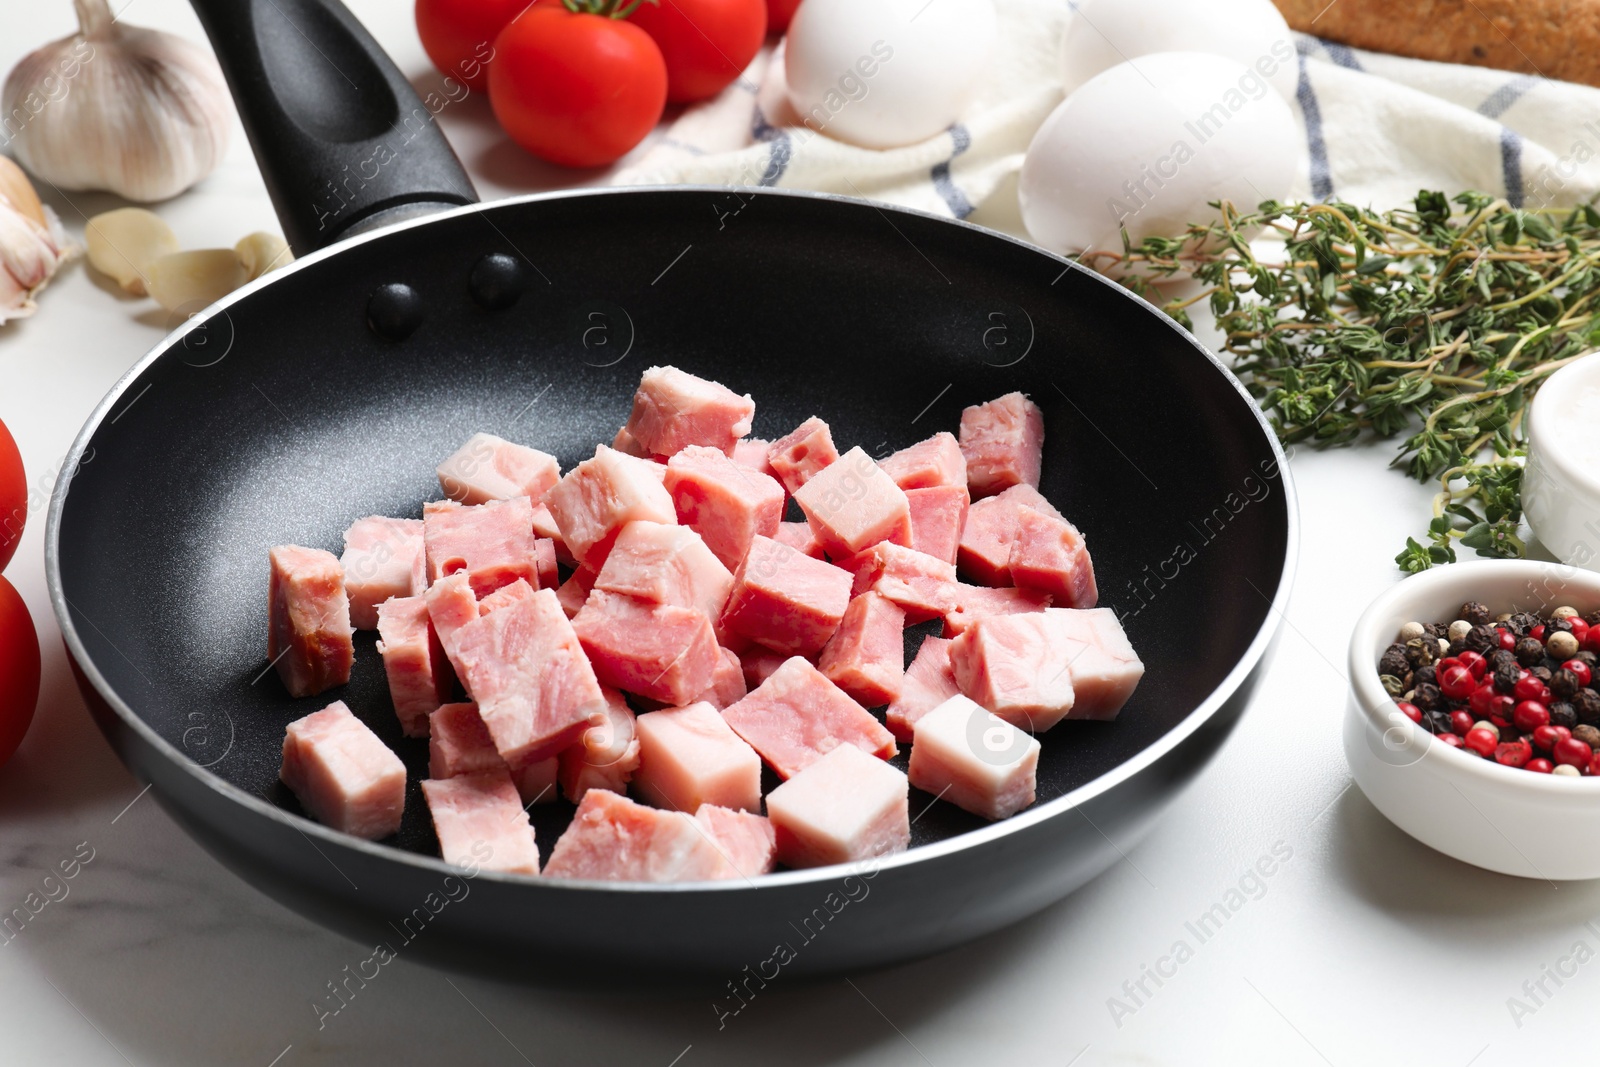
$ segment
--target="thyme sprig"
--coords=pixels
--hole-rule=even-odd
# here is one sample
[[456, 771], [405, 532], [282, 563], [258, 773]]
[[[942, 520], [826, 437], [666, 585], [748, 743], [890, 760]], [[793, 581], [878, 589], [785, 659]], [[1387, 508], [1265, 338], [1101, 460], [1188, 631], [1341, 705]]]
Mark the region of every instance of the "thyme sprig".
[[[1432, 519], [1422, 540], [1410, 537], [1395, 562], [1409, 573], [1457, 559], [1456, 543], [1489, 557], [1521, 557], [1526, 549], [1518, 535], [1527, 405], [1545, 377], [1600, 345], [1600, 212], [1588, 204], [1571, 210], [1526, 210], [1477, 191], [1454, 196], [1424, 191], [1411, 209], [1377, 212], [1342, 203], [1262, 204], [1251, 214], [1221, 202], [1216, 223], [1192, 226], [1181, 236], [1150, 238], [1117, 252], [1088, 252], [1082, 261], [1113, 274], [1193, 330], [1189, 309], [1207, 300], [1236, 370], [1285, 443], [1347, 444], [1367, 435], [1390, 438], [1405, 434], [1393, 464], [1419, 480], [1440, 482]], [[1203, 284], [1197, 294], [1171, 298], [1158, 284], [1188, 274]], [[1251, 243], [1283, 250], [1259, 258]]]

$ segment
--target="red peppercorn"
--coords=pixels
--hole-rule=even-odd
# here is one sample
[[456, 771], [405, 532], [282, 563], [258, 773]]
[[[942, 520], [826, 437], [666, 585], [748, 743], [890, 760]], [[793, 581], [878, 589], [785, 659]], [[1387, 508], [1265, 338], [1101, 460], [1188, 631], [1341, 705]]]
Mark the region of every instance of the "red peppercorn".
[[1502, 765], [1519, 768], [1524, 766], [1532, 757], [1532, 749], [1526, 739], [1498, 744], [1494, 753], [1495, 760]]
[[1533, 640], [1543, 641], [1546, 633], [1546, 626], [1542, 624], [1536, 626], [1530, 631], [1529, 635]]
[[1499, 744], [1498, 740], [1494, 733], [1486, 729], [1471, 729], [1465, 734], [1464, 745], [1485, 757], [1489, 757], [1493, 755]]
[[1550, 752], [1562, 739], [1562, 727], [1548, 724], [1537, 727], [1531, 734], [1531, 739], [1534, 746], [1543, 751]]
[[1437, 683], [1444, 695], [1456, 701], [1468, 699], [1477, 687], [1477, 681], [1470, 669], [1458, 663], [1437, 671]]
[[1397, 706], [1400, 711], [1409, 718], [1412, 722], [1420, 724], [1422, 720], [1422, 711], [1415, 705], [1408, 702], [1398, 702]]
[[1459, 749], [1463, 747], [1463, 740], [1458, 736], [1452, 733], [1440, 734], [1435, 736], [1437, 740], [1451, 747]]
[[1592, 681], [1592, 670], [1589, 664], [1585, 661], [1577, 659], [1573, 659], [1562, 664], [1562, 669], [1571, 672], [1577, 677], [1580, 687], [1588, 687]]
[[1517, 701], [1544, 701], [1545, 687], [1543, 682], [1529, 671], [1523, 671], [1515, 685], [1513, 693]]
[[1513, 721], [1517, 728], [1525, 732], [1532, 732], [1549, 723], [1549, 710], [1544, 704], [1531, 700], [1525, 700], [1515, 705], [1513, 713]]
[[1491, 683], [1485, 683], [1474, 689], [1468, 701], [1471, 709], [1477, 716], [1486, 718], [1493, 713], [1495, 699], [1497, 695]]
[[1581, 617], [1575, 616], [1568, 619], [1574, 637], [1581, 643], [1591, 628], [1590, 625]]
[[1538, 773], [1551, 773], [1553, 769], [1553, 765], [1549, 760], [1541, 758], [1535, 758], [1529, 760], [1524, 766], [1526, 770], [1532, 771]]
[[1600, 627], [1591, 627], [1587, 632], [1582, 642], [1583, 649], [1600, 655]]
[[1451, 729], [1459, 736], [1466, 737], [1473, 727], [1476, 720], [1470, 712], [1463, 710], [1456, 710], [1450, 714]]
[[1498, 644], [1500, 649], [1507, 651], [1514, 651], [1517, 640], [1516, 636], [1508, 630], [1503, 628], [1498, 628]]
[[1581, 741], [1574, 738], [1568, 737], [1558, 742], [1553, 750], [1554, 759], [1558, 763], [1565, 764], [1580, 768], [1586, 768], [1592, 760], [1593, 752], [1590, 746]]
[[1593, 775], [1600, 775], [1600, 752], [1596, 752], [1591, 759], [1588, 769], [1588, 774]]
[[1474, 678], [1481, 681], [1485, 677], [1488, 667], [1487, 661], [1483, 655], [1469, 649], [1462, 652], [1457, 658], [1461, 665], [1468, 668], [1472, 673]]

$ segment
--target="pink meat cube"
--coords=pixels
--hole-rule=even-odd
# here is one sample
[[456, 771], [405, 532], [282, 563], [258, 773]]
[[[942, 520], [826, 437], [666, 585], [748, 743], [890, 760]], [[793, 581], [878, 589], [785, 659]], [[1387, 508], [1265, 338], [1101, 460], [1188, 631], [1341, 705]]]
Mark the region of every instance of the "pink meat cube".
[[769, 454], [771, 443], [763, 439], [746, 437], [737, 442], [731, 455], [732, 460], [739, 465], [758, 471], [776, 480], [777, 476], [770, 463]]
[[741, 634], [776, 651], [809, 655], [819, 652], [838, 625], [850, 599], [851, 573], [804, 555], [791, 547], [758, 535], [735, 576], [735, 582], [721, 624], [733, 633]]
[[424, 780], [420, 785], [433, 821], [442, 860], [453, 865], [532, 875], [539, 874], [539, 854], [532, 825], [509, 774], [502, 769], [492, 772], [462, 775], [442, 780]]
[[695, 814], [696, 820], [739, 877], [748, 879], [773, 870], [775, 855], [775, 833], [769, 820], [761, 815], [727, 808], [712, 804], [703, 804]]
[[880, 543], [839, 565], [853, 573], [852, 593], [856, 595], [871, 590], [898, 604], [905, 612], [907, 624], [914, 624], [943, 614], [956, 604], [959, 587], [954, 566], [921, 552], [888, 542]]
[[875, 462], [858, 445], [813, 477], [793, 495], [827, 553], [837, 559], [853, 556], [884, 540], [908, 546], [910, 538], [909, 506], [905, 494]]
[[719, 617], [733, 585], [733, 577], [696, 531], [688, 527], [636, 520], [622, 528], [594, 583], [594, 589], [631, 596], [646, 603], [690, 608], [712, 619]]
[[634, 882], [669, 882], [714, 880], [738, 876], [737, 872], [691, 814], [648, 807], [604, 789], [592, 788], [586, 792], [570, 825], [557, 841], [544, 870], [545, 877]]
[[710, 685], [720, 660], [720, 651], [710, 620], [698, 610], [674, 605], [657, 605], [629, 596], [596, 589], [571, 624], [598, 678], [606, 684], [678, 707], [692, 701]]
[[292, 698], [305, 697], [348, 682], [353, 661], [353, 630], [350, 623], [350, 608], [339, 560], [329, 552], [292, 545], [270, 548], [268, 657]]
[[310, 815], [328, 827], [375, 841], [398, 832], [403, 811], [406, 774], [402, 761], [340, 700], [289, 724], [285, 735], [280, 777]]
[[960, 692], [950, 661], [949, 650], [950, 640], [929, 636], [924, 640], [912, 662], [906, 669], [899, 696], [886, 710], [885, 725], [900, 743], [912, 741], [914, 724], [924, 715]]
[[820, 471], [839, 459], [839, 454], [833, 441], [828, 423], [814, 416], [809, 418], [793, 431], [770, 446], [768, 454], [769, 465], [788, 491], [793, 494]]
[[357, 629], [370, 630], [377, 628], [377, 606], [390, 598], [420, 595], [427, 585], [423, 546], [423, 522], [419, 520], [371, 516], [356, 521], [343, 535], [345, 548], [340, 560], [352, 623]]
[[456, 644], [457, 635], [462, 626], [480, 617], [481, 611], [467, 574], [459, 573], [430, 585], [424, 597], [435, 632], [456, 675], [465, 682]]
[[535, 560], [539, 587], [554, 589], [560, 584], [559, 567], [559, 559], [554, 540], [546, 538], [538, 538], [535, 542]]
[[480, 598], [520, 578], [537, 587], [538, 577], [535, 538], [532, 529], [532, 505], [526, 497], [519, 497], [472, 506], [462, 505], [452, 501], [429, 502], [424, 507], [425, 550], [430, 583], [457, 573], [466, 573], [475, 595]]
[[521, 496], [536, 504], [560, 478], [559, 464], [554, 456], [532, 448], [512, 443], [490, 434], [480, 432], [475, 434], [456, 452], [439, 465], [436, 473], [445, 496], [462, 504], [473, 505]]
[[558, 784], [559, 766], [559, 756], [550, 756], [510, 772], [511, 779], [526, 806], [536, 803], [554, 803], [560, 799]]
[[603, 686], [606, 702], [605, 722], [587, 729], [579, 743], [568, 748], [560, 754], [559, 777], [562, 791], [570, 802], [580, 803], [588, 789], [603, 789], [622, 794], [638, 768], [640, 760], [640, 743], [637, 736], [635, 716], [618, 690]]
[[971, 504], [961, 532], [957, 561], [961, 573], [979, 585], [1004, 586], [1011, 584], [1009, 564], [1021, 517], [1030, 510], [1064, 521], [1063, 516], [1032, 486], [1022, 484], [1006, 489], [997, 495]]
[[1033, 804], [1036, 794], [1036, 774], [1040, 742], [965, 697], [956, 695], [917, 720], [907, 776], [911, 785], [991, 821], [1005, 818]]
[[1052, 602], [1064, 608], [1094, 608], [1098, 597], [1092, 561], [1084, 540], [1079, 532], [1071, 523], [1031, 509], [1024, 509], [1018, 518], [1016, 535], [1008, 562], [1011, 579], [1018, 588], [1038, 590], [1052, 595]]
[[885, 760], [898, 752], [892, 735], [867, 711], [805, 659], [793, 656], [751, 693], [722, 712], [725, 720], [782, 778], [790, 778], [834, 748], [845, 744]]
[[732, 452], [736, 443], [750, 433], [755, 406], [749, 396], [736, 394], [721, 384], [701, 378], [673, 367], [651, 367], [644, 372], [634, 397], [632, 413], [624, 429], [648, 452], [669, 457], [692, 445], [709, 446], [727, 455]]
[[932, 437], [893, 454], [880, 461], [880, 465], [900, 488], [907, 491], [932, 487], [958, 487], [965, 490], [967, 485], [967, 463], [956, 437], [948, 432], [939, 432]]
[[720, 649], [720, 661], [714, 673], [712, 683], [696, 699], [710, 704], [720, 711], [748, 695], [741, 659], [737, 654], [724, 647]]
[[820, 671], [853, 699], [867, 707], [887, 704], [898, 697], [904, 675], [903, 632], [907, 615], [899, 605], [870, 590], [854, 598], [850, 603], [836, 632], [822, 651], [818, 664]]
[[972, 586], [957, 583], [954, 606], [943, 614], [943, 637], [952, 638], [962, 635], [976, 620], [990, 617], [1042, 612], [1049, 607], [1051, 600], [1048, 594], [1032, 590]]
[[1051, 638], [1057, 656], [1069, 665], [1076, 697], [1069, 719], [1113, 720], [1136, 688], [1144, 673], [1144, 665], [1132, 647], [1119, 620], [1111, 609], [1073, 610], [1052, 608], [1044, 613], [1051, 630]]
[[703, 803], [759, 812], [761, 804], [761, 760], [755, 751], [731, 729], [720, 713], [708, 703], [701, 702], [674, 709], [653, 712], [639, 716], [636, 725], [640, 746], [640, 765], [632, 783], [638, 796], [655, 806], [694, 814]]
[[825, 558], [825, 553], [808, 522], [780, 522], [777, 532], [771, 535], [775, 540], [794, 548], [803, 554], [820, 560]]
[[601, 721], [606, 703], [594, 672], [552, 590], [539, 590], [531, 597], [467, 623], [454, 635], [464, 683], [473, 697], [498, 751], [513, 770], [553, 755], [578, 739], [586, 728]]
[[674, 525], [677, 520], [670, 495], [652, 468], [658, 466], [600, 445], [591, 459], [581, 462], [547, 493], [545, 501], [557, 523], [565, 545], [577, 561], [598, 572], [618, 533], [629, 521], [644, 520]]
[[[552, 541], [558, 563], [569, 566], [575, 566], [576, 562], [567, 548], [553, 515], [545, 503], [541, 502], [533, 507], [533, 531], [536, 538]], [[541, 587], [548, 587], [541, 581]]]
[[788, 654], [767, 649], [760, 646], [755, 646], [739, 656], [747, 693], [762, 684], [790, 658]]
[[421, 737], [429, 734], [429, 715], [442, 705], [451, 691], [454, 676], [431, 624], [426, 599], [418, 596], [389, 599], [378, 607], [378, 650], [382, 658], [396, 715], [406, 736]]
[[593, 588], [598, 575], [587, 568], [578, 568], [572, 574], [559, 588], [557, 592], [558, 600], [568, 618], [575, 617], [582, 608]]
[[950, 644], [950, 659], [961, 693], [1011, 724], [1034, 735], [1048, 730], [1073, 710], [1075, 692], [1068, 651], [1053, 639], [1056, 628], [1047, 612], [981, 618]]
[[968, 487], [974, 499], [991, 496], [1013, 485], [1026, 484], [1037, 487], [1039, 483], [1044, 432], [1043, 417], [1039, 408], [1020, 392], [1014, 392], [986, 403], [964, 409], [960, 422], [960, 448], [966, 459]]
[[486, 615], [532, 597], [536, 589], [525, 580], [520, 578], [516, 581], [505, 586], [486, 596], [478, 602], [478, 615]]
[[969, 512], [969, 495], [964, 485], [912, 489], [906, 491], [911, 527], [910, 547], [953, 565], [957, 562], [960, 540]]
[[554, 801], [557, 759], [551, 756], [510, 771], [499, 754], [474, 703], [456, 703], [442, 706], [430, 716], [429, 777], [440, 780], [463, 774], [490, 772], [508, 773], [524, 804]]
[[679, 522], [696, 530], [726, 567], [736, 569], [747, 553], [754, 536], [775, 536], [782, 518], [785, 496], [782, 486], [771, 477], [741, 465], [714, 449], [693, 445], [675, 454], [667, 464], [665, 486], [671, 495]]
[[790, 867], [803, 868], [865, 860], [907, 849], [910, 841], [908, 779], [899, 770], [848, 745], [839, 746], [772, 791], [767, 798], [768, 812], [775, 834], [775, 850], [778, 861]]
[[654, 459], [652, 454], [639, 443], [625, 425], [616, 434], [613, 439], [612, 448], [627, 455], [648, 460]]

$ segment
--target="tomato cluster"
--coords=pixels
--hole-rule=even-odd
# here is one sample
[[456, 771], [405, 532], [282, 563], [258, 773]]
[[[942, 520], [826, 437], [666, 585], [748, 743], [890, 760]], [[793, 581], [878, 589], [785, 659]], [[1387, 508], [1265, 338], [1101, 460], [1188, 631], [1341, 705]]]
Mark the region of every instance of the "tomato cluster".
[[730, 84], [755, 57], [768, 30], [786, 26], [799, 0], [532, 0], [416, 0], [416, 21], [426, 52], [440, 71], [488, 93], [496, 118], [512, 139], [536, 156], [570, 167], [595, 167], [614, 162], [638, 144], [660, 120], [668, 102], [689, 103], [714, 97]]
[[[32, 720], [40, 686], [40, 650], [32, 620], [25, 603], [12, 585], [0, 576], [0, 766], [9, 760], [20, 744]], [[25, 473], [17, 446], [4, 424], [0, 422], [0, 571], [11, 561], [22, 534], [28, 506]]]

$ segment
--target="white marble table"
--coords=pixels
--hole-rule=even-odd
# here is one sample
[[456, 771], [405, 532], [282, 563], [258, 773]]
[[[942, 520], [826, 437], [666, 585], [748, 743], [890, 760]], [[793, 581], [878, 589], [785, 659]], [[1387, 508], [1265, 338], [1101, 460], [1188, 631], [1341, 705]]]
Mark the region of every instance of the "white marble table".
[[[1351, 785], [1339, 744], [1345, 637], [1367, 599], [1398, 578], [1390, 559], [1425, 507], [1427, 491], [1384, 469], [1386, 447], [1295, 456], [1305, 541], [1295, 597], [1271, 671], [1230, 744], [1162, 826], [1108, 874], [1056, 907], [985, 942], [896, 969], [808, 986], [772, 986], [721, 1030], [709, 1002], [561, 996], [451, 976], [399, 959], [319, 1031], [312, 1001], [365, 950], [301, 919], [228, 873], [187, 838], [116, 761], [74, 691], [44, 592], [40, 521], [34, 522], [8, 575], [33, 608], [45, 652], [45, 686], [36, 722], [18, 757], [0, 773], [0, 911], [22, 905], [64, 861], [80, 860], [73, 879], [48, 883], [54, 898], [0, 947], [0, 1062], [33, 1065], [385, 1065], [398, 1063], [708, 1065], [719, 1064], [1249, 1064], [1524, 1064], [1591, 1052], [1600, 963], [1585, 963], [1558, 985], [1542, 975], [1585, 942], [1592, 960], [1600, 938], [1586, 923], [1600, 913], [1600, 886], [1525, 881], [1484, 873], [1431, 853], [1387, 824]], [[38, 318], [0, 330], [0, 414], [18, 438], [40, 501], [82, 419], [119, 374], [162, 335], [162, 315], [112, 297], [76, 266], [48, 292]], [[276, 225], [242, 136], [224, 167], [199, 188], [162, 209], [189, 245], [229, 244], [248, 229]], [[480, 100], [448, 107], [441, 119], [486, 198], [571, 182], [499, 139]], [[67, 0], [0, 7], [0, 68], [71, 25]], [[409, 74], [432, 80], [403, 0], [362, 0], [352, 5]], [[124, 17], [199, 37], [199, 27], [181, 0], [130, 0]], [[52, 200], [72, 230], [109, 201], [94, 195]], [[1185, 926], [1220, 901], [1241, 904], [1204, 943]], [[1288, 858], [1240, 898], [1228, 898], [1264, 854]], [[1543, 981], [1549, 995], [1530, 1000], [1523, 983]], [[1158, 986], [1143, 970], [1158, 965], [1170, 975]], [[1183, 963], [1159, 961], [1186, 941]], [[1513, 1016], [1508, 997], [1534, 1009]]]

